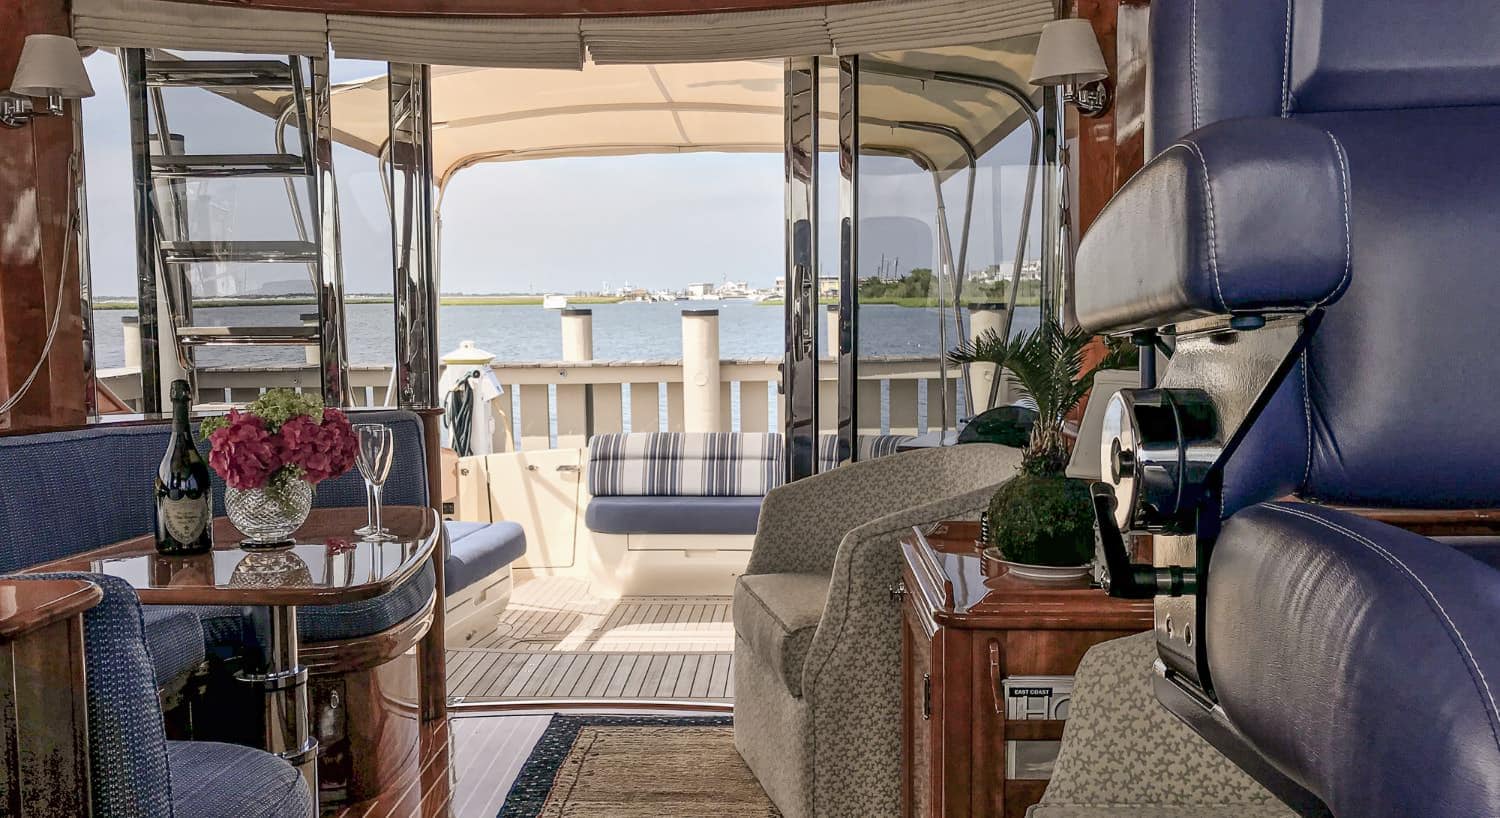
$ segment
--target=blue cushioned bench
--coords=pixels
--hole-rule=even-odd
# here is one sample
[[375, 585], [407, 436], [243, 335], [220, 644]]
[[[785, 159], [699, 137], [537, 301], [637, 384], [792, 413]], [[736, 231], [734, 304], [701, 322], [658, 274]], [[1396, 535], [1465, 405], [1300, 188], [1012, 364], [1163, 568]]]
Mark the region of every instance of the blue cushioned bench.
[[[623, 594], [730, 594], [735, 580], [746, 568], [765, 495], [785, 480], [784, 437], [774, 433], [633, 433], [600, 435], [590, 439], [587, 468], [588, 501], [584, 514], [588, 576], [594, 587]], [[859, 442], [861, 460], [891, 453], [907, 438], [899, 436], [862, 436]], [[818, 442], [819, 471], [835, 468], [840, 460], [837, 439], [829, 434]]]
[[[588, 473], [591, 498], [585, 513], [585, 524], [594, 533], [626, 535], [753, 535], [756, 531], [760, 506], [765, 494], [785, 480], [783, 436], [775, 433], [638, 433], [599, 435], [590, 440]], [[859, 436], [859, 460], [892, 454], [909, 437], [894, 435]], [[822, 435], [818, 446], [819, 472], [835, 468], [840, 461], [836, 435]]]
[[[0, 573], [9, 573], [151, 532], [154, 518], [153, 478], [171, 432], [165, 423], [108, 423], [78, 430], [0, 437]], [[146, 635], [158, 684], [165, 688], [181, 681], [204, 661], [205, 647], [231, 649], [242, 641], [238, 609], [144, 606]], [[428, 566], [388, 594], [353, 605], [307, 606], [299, 609], [299, 633], [307, 643], [357, 638], [374, 634], [412, 618], [427, 607], [435, 585], [435, 572]], [[524, 537], [513, 523], [474, 528], [472, 524], [450, 524], [445, 591], [451, 597], [501, 570], [525, 551]], [[354, 421], [386, 423], [394, 431], [396, 465], [383, 491], [387, 504], [428, 505], [422, 419], [407, 411], [356, 412]], [[356, 470], [318, 485], [313, 502], [319, 507], [362, 506], [365, 502], [364, 483]], [[215, 477], [215, 510], [222, 512], [222, 483]]]

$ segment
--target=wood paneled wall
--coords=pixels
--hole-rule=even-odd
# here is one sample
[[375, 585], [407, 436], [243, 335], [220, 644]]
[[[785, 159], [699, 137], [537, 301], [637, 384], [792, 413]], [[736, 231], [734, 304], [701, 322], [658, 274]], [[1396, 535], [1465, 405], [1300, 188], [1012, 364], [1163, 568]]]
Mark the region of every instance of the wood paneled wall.
[[[1144, 164], [1148, 0], [1072, 0], [1070, 14], [1091, 21], [1109, 69], [1110, 107], [1100, 118], [1081, 117], [1071, 105], [1067, 112], [1067, 136], [1070, 160], [1070, 195], [1073, 236], [1081, 238], [1117, 190]], [[1084, 369], [1096, 365], [1106, 353], [1103, 343], [1095, 341], [1085, 353]], [[1080, 421], [1089, 398], [1085, 397], [1071, 416]]]
[[[58, 275], [66, 271], [58, 333], [47, 362], [23, 401], [8, 416], [0, 415], [0, 429], [76, 424], [85, 420], [85, 384], [76, 241], [65, 260], [61, 258], [67, 226], [69, 159], [74, 141], [73, 102], [68, 117], [37, 117], [31, 124], [15, 129], [0, 127], [0, 401], [12, 395], [40, 359], [58, 294]], [[8, 88], [26, 35], [36, 33], [69, 34], [66, 0], [5, 0], [0, 3], [0, 88]]]
[[1096, 118], [1079, 117], [1075, 109], [1069, 108], [1067, 130], [1071, 159], [1071, 180], [1075, 236], [1082, 236], [1111, 197], [1144, 163], [1144, 145], [1148, 1], [1144, 0], [1072, 0], [1072, 15], [1090, 20], [1110, 71], [1111, 105], [1103, 116]]

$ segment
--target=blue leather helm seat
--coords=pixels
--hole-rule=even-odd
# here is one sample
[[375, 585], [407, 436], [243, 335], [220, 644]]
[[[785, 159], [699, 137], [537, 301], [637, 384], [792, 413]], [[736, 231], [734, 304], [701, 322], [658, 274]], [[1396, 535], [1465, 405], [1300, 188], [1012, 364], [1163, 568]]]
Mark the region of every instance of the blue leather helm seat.
[[1432, 539], [1372, 520], [1362, 509], [1479, 509], [1500, 507], [1500, 54], [1500, 5], [1466, 0], [1157, 0], [1151, 6], [1149, 162], [1110, 203], [1082, 243], [1076, 265], [1075, 312], [1087, 330], [1114, 333], [1237, 316], [1318, 315], [1322, 321], [1224, 469], [1214, 512], [1221, 522], [1198, 596], [1209, 694], [1196, 699], [1159, 682], [1158, 693], [1175, 712], [1306, 815], [1438, 817], [1500, 815], [1500, 579], [1493, 540]]

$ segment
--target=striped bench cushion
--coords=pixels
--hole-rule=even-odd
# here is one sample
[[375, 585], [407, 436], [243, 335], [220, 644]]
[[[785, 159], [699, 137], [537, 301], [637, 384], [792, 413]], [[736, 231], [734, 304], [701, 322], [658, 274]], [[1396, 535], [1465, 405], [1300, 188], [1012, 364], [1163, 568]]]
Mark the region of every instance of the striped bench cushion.
[[593, 496], [761, 496], [780, 483], [784, 473], [784, 453], [780, 434], [771, 433], [625, 433], [594, 436], [589, 445], [589, 486]]
[[[856, 442], [858, 453], [857, 461], [869, 460], [896, 453], [900, 444], [912, 438], [904, 435], [858, 435]], [[839, 443], [837, 435], [825, 434], [819, 438], [818, 453], [818, 469], [820, 473], [837, 467], [844, 458], [840, 456]]]
[[[589, 444], [589, 486], [592, 496], [656, 496], [711, 497], [762, 496], [785, 481], [784, 439], [779, 433], [622, 433], [595, 436]], [[893, 454], [908, 437], [899, 435], [861, 435], [858, 439], [858, 460], [866, 460]], [[841, 461], [836, 435], [824, 434], [819, 441], [819, 472], [834, 469]]]

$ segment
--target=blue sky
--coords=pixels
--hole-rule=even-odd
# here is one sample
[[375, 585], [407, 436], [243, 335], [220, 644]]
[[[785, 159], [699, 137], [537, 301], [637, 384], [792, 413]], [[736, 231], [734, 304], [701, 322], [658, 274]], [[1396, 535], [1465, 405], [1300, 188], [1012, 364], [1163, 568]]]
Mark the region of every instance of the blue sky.
[[[783, 194], [781, 154], [702, 154], [562, 159], [480, 165], [464, 170], [451, 182], [442, 209], [442, 289], [446, 292], [571, 292], [632, 284], [652, 288], [677, 288], [694, 281], [742, 280], [765, 287], [783, 273]], [[96, 295], [133, 295], [136, 287], [128, 123], [119, 71], [112, 56], [100, 52], [87, 60], [98, 95], [85, 102], [85, 133], [92, 272]], [[933, 264], [931, 180], [904, 160], [866, 158], [862, 167], [862, 260], [901, 256], [903, 270]], [[374, 158], [338, 147], [334, 161], [339, 183], [346, 289], [351, 292], [390, 292], [389, 224]], [[1010, 260], [1024, 178], [1022, 139], [1010, 139], [982, 159], [969, 268]], [[215, 224], [215, 237], [293, 238], [280, 180], [261, 180], [213, 188], [214, 203], [201, 202], [193, 212], [195, 224]], [[172, 119], [172, 128], [186, 132], [190, 152], [271, 151], [269, 119], [216, 99], [209, 110]], [[826, 274], [838, 269], [836, 162], [831, 154], [823, 164], [820, 259]], [[335, 81], [368, 76], [384, 68], [379, 63], [335, 61]], [[944, 185], [956, 242], [964, 179], [962, 173]], [[1033, 224], [1029, 256], [1035, 256], [1039, 225]]]

